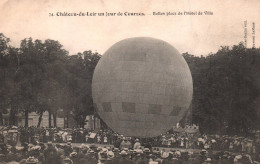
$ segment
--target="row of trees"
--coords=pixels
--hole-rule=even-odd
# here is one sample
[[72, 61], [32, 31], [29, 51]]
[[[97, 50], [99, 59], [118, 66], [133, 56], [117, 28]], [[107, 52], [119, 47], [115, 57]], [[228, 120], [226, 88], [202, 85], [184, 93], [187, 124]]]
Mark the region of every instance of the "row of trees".
[[[40, 125], [43, 112], [48, 111], [49, 115], [49, 126], [56, 126], [56, 117], [58, 109], [63, 109], [66, 116], [72, 113], [77, 123], [80, 127], [84, 126], [85, 116], [94, 113], [91, 91], [91, 83], [94, 69], [101, 56], [100, 54], [87, 51], [70, 56], [58, 41], [50, 40], [33, 40], [30, 38], [22, 40], [19, 48], [15, 48], [9, 45], [10, 40], [0, 33], [0, 125], [3, 124], [3, 115], [6, 109], [11, 109], [9, 119], [11, 125], [16, 124], [16, 120], [17, 114], [22, 113], [25, 115], [25, 126], [28, 126], [28, 113], [35, 112], [39, 114], [39, 119], [38, 126]], [[187, 53], [183, 54], [190, 68], [193, 77], [194, 91], [192, 106], [192, 115], [189, 116], [193, 123], [198, 124], [203, 132], [212, 133], [227, 133], [236, 134], [240, 133], [245, 134], [254, 129], [260, 129], [259, 109], [260, 103], [260, 48], [254, 48], [250, 49], [244, 47], [242, 43], [231, 47], [223, 47], [216, 53], [198, 57]], [[53, 116], [53, 122], [50, 120]]]
[[192, 106], [192, 121], [200, 126], [200, 130], [204, 132], [217, 133], [242, 134], [246, 134], [253, 130], [260, 128], [260, 59], [260, 49], [251, 48], [253, 49], [245, 48], [242, 43], [239, 44], [232, 47], [221, 47], [217, 53], [199, 57], [184, 53], [183, 55], [189, 66], [192, 74], [194, 86], [194, 92]]
[[[99, 54], [88, 51], [75, 55], [69, 56], [67, 51], [63, 49], [62, 45], [58, 41], [50, 40], [40, 41], [42, 40], [33, 40], [29, 38], [22, 40], [19, 48], [15, 48], [9, 45], [10, 40], [2, 34], [0, 34], [0, 125], [3, 124], [3, 115], [6, 109], [10, 108], [9, 123], [11, 125], [16, 125], [17, 116], [20, 112], [25, 115], [25, 126], [28, 126], [28, 114], [31, 112], [35, 112], [39, 114], [38, 126], [40, 126], [43, 112], [48, 111], [49, 115], [49, 126], [56, 126], [57, 109], [62, 109], [67, 116], [73, 111], [72, 113], [79, 126], [84, 126], [85, 116], [89, 114], [93, 114], [93, 105], [91, 95], [91, 82], [94, 69], [101, 56]], [[53, 117], [53, 122], [51, 121], [51, 117]]]

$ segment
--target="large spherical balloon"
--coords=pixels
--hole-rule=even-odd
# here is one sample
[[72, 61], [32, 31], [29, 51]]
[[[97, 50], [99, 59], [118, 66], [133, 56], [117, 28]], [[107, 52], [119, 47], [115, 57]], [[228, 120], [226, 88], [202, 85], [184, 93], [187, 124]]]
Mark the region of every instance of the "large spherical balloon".
[[94, 104], [99, 115], [111, 129], [126, 136], [145, 137], [152, 137], [157, 136], [171, 129], [173, 125], [180, 121], [188, 109], [192, 98], [193, 89], [191, 73], [185, 60], [174, 47], [164, 41], [152, 38], [142, 37], [137, 37], [123, 40], [115, 44], [105, 52], [98, 63], [95, 69], [92, 84], [92, 93]]

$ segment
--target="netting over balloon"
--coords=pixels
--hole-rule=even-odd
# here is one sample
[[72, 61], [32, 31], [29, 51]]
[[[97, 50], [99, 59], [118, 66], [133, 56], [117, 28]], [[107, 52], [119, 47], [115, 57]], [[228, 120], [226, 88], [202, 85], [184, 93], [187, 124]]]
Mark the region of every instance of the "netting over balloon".
[[174, 125], [181, 120], [188, 109], [192, 98], [193, 89], [191, 73], [185, 60], [173, 46], [161, 40], [150, 38], [142, 38], [132, 38], [123, 40], [115, 44], [105, 52], [98, 63], [95, 69], [92, 84], [92, 93], [94, 104], [98, 113], [110, 128], [117, 132], [126, 136], [147, 137], [152, 137], [157, 136], [169, 130]]

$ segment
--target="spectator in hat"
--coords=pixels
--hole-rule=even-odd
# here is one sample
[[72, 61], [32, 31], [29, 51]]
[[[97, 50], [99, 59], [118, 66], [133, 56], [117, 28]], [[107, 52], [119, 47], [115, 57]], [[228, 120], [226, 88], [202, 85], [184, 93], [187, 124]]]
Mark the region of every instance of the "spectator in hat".
[[72, 147], [71, 142], [67, 142], [67, 143], [64, 147], [64, 154], [65, 156], [69, 156], [73, 151]]
[[117, 138], [114, 140], [114, 147], [119, 148], [120, 148], [121, 142], [121, 140]]
[[105, 162], [103, 163], [108, 164], [114, 164], [114, 159], [115, 155], [114, 152], [110, 151], [108, 151], [107, 154], [107, 158]]
[[161, 158], [165, 159], [169, 157], [169, 152], [163, 151], [161, 153]]
[[130, 159], [127, 152], [124, 150], [123, 150], [119, 153], [120, 155], [117, 162], [119, 163], [126, 164], [133, 164], [135, 163], [131, 160]]
[[47, 147], [48, 148], [44, 151], [44, 155], [45, 157], [46, 163], [51, 164], [57, 164], [61, 163], [61, 159], [59, 155], [58, 154], [56, 149], [52, 143], [53, 142], [48, 142]]
[[136, 149], [139, 149], [141, 147], [141, 143], [140, 143], [138, 138], [137, 140], [136, 138], [135, 143], [133, 147], [134, 151]]
[[125, 148], [126, 148], [130, 149], [132, 145], [124, 136], [123, 139], [123, 140], [120, 145], [121, 150]]
[[101, 148], [98, 153], [98, 158], [101, 162], [102, 164], [107, 158], [107, 154], [108, 150], [105, 148]]
[[91, 149], [90, 149], [87, 154], [86, 153], [84, 158], [88, 160], [89, 161], [85, 164], [88, 164], [97, 163], [98, 161], [96, 157], [96, 156], [95, 152]]
[[74, 151], [70, 154], [69, 158], [70, 156], [70, 158], [73, 162], [74, 163], [76, 164], [79, 163], [80, 158], [79, 160], [78, 155], [78, 153]]
[[62, 164], [73, 164], [73, 162], [69, 157], [65, 157], [67, 158], [64, 158]]
[[64, 150], [60, 144], [56, 144], [56, 146], [57, 154], [62, 157], [64, 157], [65, 153], [64, 154]]

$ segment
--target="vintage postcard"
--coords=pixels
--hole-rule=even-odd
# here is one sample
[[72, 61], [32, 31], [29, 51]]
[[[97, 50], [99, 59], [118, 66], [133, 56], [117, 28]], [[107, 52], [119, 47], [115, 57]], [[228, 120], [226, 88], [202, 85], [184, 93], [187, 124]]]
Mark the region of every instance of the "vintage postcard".
[[127, 1], [117, 0], [0, 0], [0, 163], [83, 164], [87, 163], [94, 164], [141, 164], [183, 163], [196, 164], [223, 163], [260, 163], [260, 14], [260, 0], [131, 0]]

